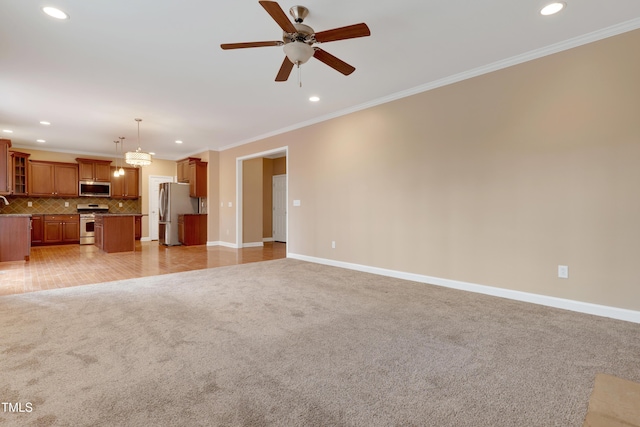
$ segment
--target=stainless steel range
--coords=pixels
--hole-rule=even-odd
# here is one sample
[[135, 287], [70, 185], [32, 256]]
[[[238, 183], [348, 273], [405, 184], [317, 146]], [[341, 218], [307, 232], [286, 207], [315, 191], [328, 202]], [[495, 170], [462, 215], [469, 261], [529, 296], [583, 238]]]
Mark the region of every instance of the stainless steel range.
[[109, 209], [108, 205], [104, 204], [78, 204], [77, 209], [80, 219], [80, 244], [82, 245], [95, 244], [95, 233], [94, 229], [95, 221], [95, 213], [108, 213]]

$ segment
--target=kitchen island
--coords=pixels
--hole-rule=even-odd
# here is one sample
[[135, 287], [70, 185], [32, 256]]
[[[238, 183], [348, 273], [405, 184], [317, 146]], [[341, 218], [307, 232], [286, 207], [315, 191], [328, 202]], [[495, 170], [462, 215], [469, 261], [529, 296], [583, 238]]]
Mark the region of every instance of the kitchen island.
[[94, 227], [95, 233], [95, 246], [107, 253], [135, 251], [135, 225], [136, 217], [140, 214], [96, 214]]
[[31, 240], [31, 214], [0, 214], [0, 262], [13, 261], [28, 261], [30, 256]]

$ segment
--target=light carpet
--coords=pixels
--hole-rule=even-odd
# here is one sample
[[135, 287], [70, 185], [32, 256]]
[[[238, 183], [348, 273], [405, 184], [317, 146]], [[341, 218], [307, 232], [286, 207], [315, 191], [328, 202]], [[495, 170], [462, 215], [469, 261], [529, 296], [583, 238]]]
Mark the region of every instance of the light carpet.
[[278, 260], [25, 294], [0, 297], [0, 401], [31, 405], [31, 412], [0, 411], [0, 424], [12, 426], [447, 426], [582, 426], [596, 373], [601, 372], [640, 382], [640, 325], [519, 302], [288, 259]]

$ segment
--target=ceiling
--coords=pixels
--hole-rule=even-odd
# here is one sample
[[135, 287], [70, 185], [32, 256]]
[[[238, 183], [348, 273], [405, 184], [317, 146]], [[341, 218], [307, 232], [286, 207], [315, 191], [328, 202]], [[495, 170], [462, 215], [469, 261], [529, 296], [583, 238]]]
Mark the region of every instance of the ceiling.
[[[549, 0], [404, 0], [372, 2], [365, 0], [303, 0], [310, 13], [304, 23], [319, 31], [366, 21], [372, 36], [321, 44], [323, 49], [357, 68], [354, 73], [346, 77], [313, 58], [301, 67], [302, 89], [295, 69], [286, 83], [273, 81], [284, 58], [281, 46], [222, 51], [220, 43], [281, 40], [282, 31], [256, 0], [140, 0], [130, 1], [96, 0], [0, 1], [0, 16], [4, 17], [0, 30], [0, 137], [11, 139], [15, 147], [111, 156], [116, 152], [113, 141], [124, 135], [126, 150], [138, 146], [136, 118], [140, 118], [140, 144], [143, 150], [155, 152], [158, 158], [175, 160], [207, 150], [224, 149], [433, 87], [640, 27], [640, 2], [636, 0], [566, 0], [567, 8], [555, 16], [543, 17], [538, 12]], [[54, 6], [68, 13], [70, 20], [58, 21], [41, 12], [42, 6]], [[279, 2], [286, 13], [296, 3]], [[311, 94], [322, 98], [318, 103], [308, 102]], [[51, 122], [50, 127], [39, 124], [43, 120]]]

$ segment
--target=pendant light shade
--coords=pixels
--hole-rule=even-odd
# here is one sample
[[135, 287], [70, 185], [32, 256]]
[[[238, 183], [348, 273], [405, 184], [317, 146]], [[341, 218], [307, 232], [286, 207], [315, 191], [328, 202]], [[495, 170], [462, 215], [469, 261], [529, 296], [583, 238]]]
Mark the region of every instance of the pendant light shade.
[[113, 141], [116, 145], [116, 165], [113, 174], [114, 178], [115, 177], [123, 176], [125, 172], [121, 165], [119, 169], [118, 170], [118, 166], [120, 163], [120, 157], [118, 154], [118, 144], [120, 144], [120, 148], [121, 152], [124, 152], [124, 137], [119, 137], [119, 141]]
[[143, 119], [137, 118], [135, 120], [138, 124], [138, 147], [136, 151], [132, 151], [125, 153], [125, 163], [136, 166], [146, 166], [151, 164], [152, 160], [150, 154], [141, 150], [140, 145], [140, 123]]

